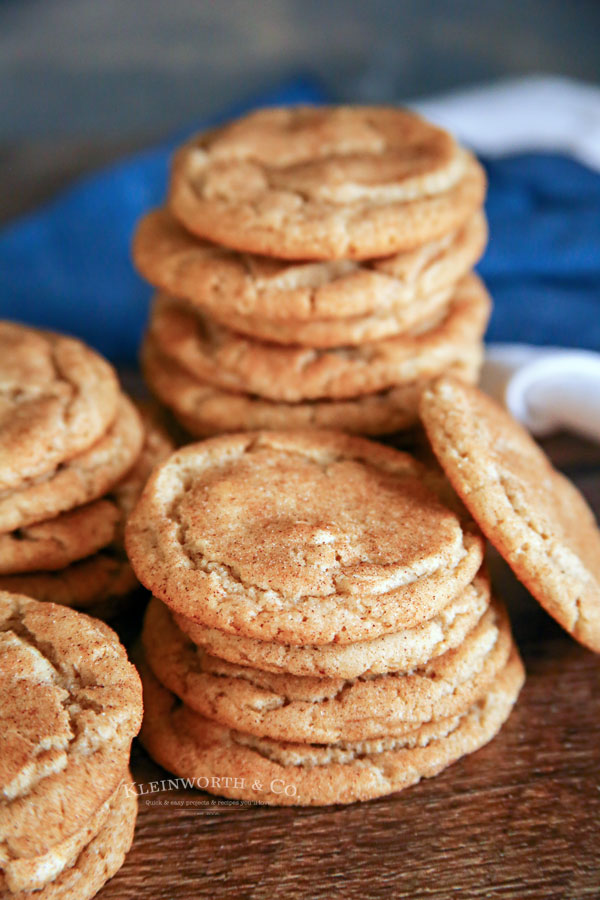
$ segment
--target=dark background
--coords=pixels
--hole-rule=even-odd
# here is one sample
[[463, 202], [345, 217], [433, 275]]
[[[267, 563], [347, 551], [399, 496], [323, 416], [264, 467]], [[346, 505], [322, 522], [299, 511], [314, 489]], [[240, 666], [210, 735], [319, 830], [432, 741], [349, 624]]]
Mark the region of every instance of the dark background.
[[196, 121], [293, 73], [308, 72], [320, 79], [334, 98], [361, 101], [403, 100], [472, 83], [530, 73], [560, 74], [600, 82], [600, 2], [593, 0], [398, 0], [124, 0], [0, 0], [0, 216], [5, 220], [44, 197], [71, 176]]
[[595, 0], [430, 0], [256, 0], [160, 0], [14, 0], [0, 4], [0, 115], [4, 138], [74, 134], [115, 135], [160, 131], [201, 116], [296, 69], [315, 72], [338, 97], [351, 100], [403, 99], [463, 84], [510, 74], [551, 71], [597, 81], [599, 74], [600, 4]]

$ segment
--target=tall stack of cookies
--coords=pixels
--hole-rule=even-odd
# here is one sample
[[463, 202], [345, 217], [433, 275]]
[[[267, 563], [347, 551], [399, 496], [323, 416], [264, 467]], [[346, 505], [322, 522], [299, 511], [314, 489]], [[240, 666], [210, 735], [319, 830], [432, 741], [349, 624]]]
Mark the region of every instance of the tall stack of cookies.
[[124, 553], [123, 534], [125, 519], [137, 499], [154, 463], [167, 456], [173, 447], [164, 433], [150, 421], [144, 419], [121, 389], [114, 369], [96, 353], [77, 340], [5, 322], [0, 324], [0, 588], [83, 609], [106, 618], [117, 613], [138, 584]]
[[137, 810], [137, 797], [131, 789], [129, 770], [130, 745], [142, 722], [142, 695], [139, 677], [114, 633], [103, 623], [70, 609], [0, 591], [0, 897], [15, 900], [34, 897], [43, 900], [89, 900], [121, 866], [132, 842]]
[[167, 208], [151, 213], [141, 222], [134, 243], [134, 260], [140, 273], [158, 290], [141, 356], [149, 387], [192, 435], [203, 436], [246, 429], [320, 427], [376, 435], [415, 426], [419, 396], [430, 378], [448, 371], [469, 382], [476, 382], [482, 360], [482, 341], [491, 306], [484, 286], [471, 271], [484, 249], [487, 233], [482, 210], [486, 178], [475, 158], [446, 133], [404, 110], [381, 108], [296, 108], [263, 110], [193, 140], [179, 151], [174, 162]]
[[397, 450], [337, 432], [255, 432], [214, 438], [179, 450], [154, 471], [127, 526], [126, 545], [137, 576], [154, 594], [145, 618], [140, 666], [144, 688], [145, 716], [141, 740], [157, 762], [201, 788], [224, 796], [273, 804], [317, 804], [346, 803], [391, 793], [432, 775], [491, 740], [507, 719], [525, 676], [502, 603], [492, 598], [483, 562], [484, 539], [441, 475]]

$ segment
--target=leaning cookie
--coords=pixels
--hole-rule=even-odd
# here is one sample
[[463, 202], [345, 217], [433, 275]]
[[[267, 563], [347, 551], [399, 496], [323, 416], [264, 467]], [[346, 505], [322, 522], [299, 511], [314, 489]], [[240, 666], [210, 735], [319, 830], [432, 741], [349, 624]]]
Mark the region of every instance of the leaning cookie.
[[360, 741], [403, 734], [433, 719], [447, 718], [461, 713], [486, 694], [492, 681], [506, 664], [512, 644], [509, 622], [502, 605], [496, 600], [460, 646], [408, 673], [399, 672], [350, 680], [275, 674], [232, 664], [210, 656], [192, 644], [174, 624], [166, 607], [154, 599], [147, 610], [142, 639], [146, 661], [160, 682], [179, 697], [185, 705], [209, 719], [255, 736], [302, 743], [337, 743], [341, 741]]
[[412, 249], [459, 227], [482, 205], [485, 189], [485, 174], [473, 156], [458, 146], [451, 136], [409, 112], [393, 108], [359, 107], [299, 107], [256, 111], [221, 128], [195, 138], [178, 151], [172, 169], [168, 201], [170, 210], [190, 232], [237, 250], [289, 259], [369, 259]]
[[447, 377], [435, 381], [422, 397], [421, 415], [433, 448], [455, 489], [489, 538], [532, 594], [563, 627], [579, 641], [593, 650], [600, 653], [600, 532], [592, 512], [577, 488], [553, 467], [547, 457], [524, 429], [493, 401], [476, 389]]
[[140, 739], [154, 760], [179, 776], [192, 779], [197, 787], [222, 796], [272, 805], [321, 805], [356, 802], [394, 793], [418, 782], [421, 778], [434, 776], [466, 754], [476, 751], [495, 736], [509, 716], [524, 681], [524, 670], [517, 651], [513, 649], [510, 659], [491, 686], [488, 694], [460, 716], [432, 722], [404, 736], [370, 742], [348, 743], [329, 746], [281, 742], [258, 738], [219, 725], [193, 712], [162, 686], [143, 662], [140, 666], [144, 688], [145, 717]]

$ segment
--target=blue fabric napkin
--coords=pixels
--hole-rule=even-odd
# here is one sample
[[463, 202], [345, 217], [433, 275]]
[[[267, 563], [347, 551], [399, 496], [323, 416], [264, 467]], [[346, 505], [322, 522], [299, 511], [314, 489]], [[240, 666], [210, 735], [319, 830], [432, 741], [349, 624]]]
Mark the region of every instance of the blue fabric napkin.
[[[116, 362], [134, 363], [151, 291], [135, 274], [128, 256], [134, 224], [145, 211], [161, 203], [165, 195], [168, 164], [173, 149], [190, 133], [215, 121], [211, 121], [82, 180], [35, 213], [22, 218], [0, 232], [0, 316], [72, 333], [87, 341]], [[486, 162], [490, 185], [487, 204], [491, 242], [479, 269], [489, 285], [495, 304], [488, 339], [600, 349], [600, 174], [568, 158], [545, 154], [527, 154]], [[224, 114], [224, 119], [252, 106], [320, 102], [327, 99], [319, 84], [301, 77]]]
[[478, 267], [490, 290], [495, 304], [487, 339], [491, 341], [519, 342], [600, 350], [600, 174], [567, 157], [545, 154], [526, 154], [487, 162], [489, 185], [486, 207], [490, 226], [490, 241], [486, 254]]

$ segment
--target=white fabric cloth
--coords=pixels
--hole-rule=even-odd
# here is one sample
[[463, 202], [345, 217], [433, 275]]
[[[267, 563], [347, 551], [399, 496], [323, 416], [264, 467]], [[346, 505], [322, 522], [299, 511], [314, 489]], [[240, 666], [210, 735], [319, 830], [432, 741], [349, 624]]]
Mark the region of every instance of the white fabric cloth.
[[600, 354], [588, 351], [533, 347], [522, 344], [492, 344], [488, 346], [482, 376], [482, 388], [506, 406], [512, 415], [539, 437], [557, 430], [566, 429], [600, 442]]
[[[461, 141], [479, 153], [491, 157], [527, 151], [548, 151], [569, 155], [600, 171], [600, 88], [562, 78], [539, 76], [500, 82], [489, 86], [477, 87], [415, 102], [410, 105], [430, 120], [452, 131]], [[567, 429], [600, 442], [600, 354], [585, 351], [517, 344], [489, 344], [482, 379], [483, 388], [506, 406], [511, 413], [536, 435], [541, 436], [560, 429]]]
[[413, 102], [408, 105], [430, 120], [451, 131], [461, 141], [479, 153], [492, 157], [526, 151], [548, 151], [569, 155], [600, 171], [600, 87], [564, 78], [547, 76], [534, 76], [525, 78], [505, 80], [487, 86], [475, 87]]

